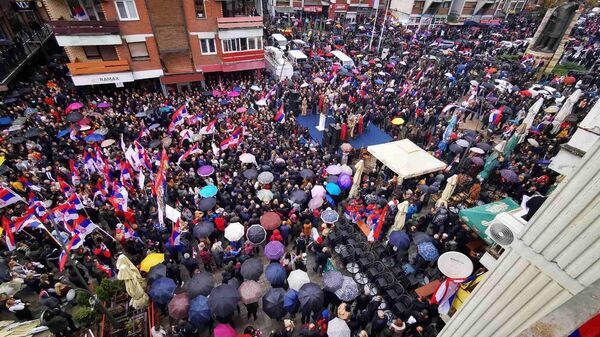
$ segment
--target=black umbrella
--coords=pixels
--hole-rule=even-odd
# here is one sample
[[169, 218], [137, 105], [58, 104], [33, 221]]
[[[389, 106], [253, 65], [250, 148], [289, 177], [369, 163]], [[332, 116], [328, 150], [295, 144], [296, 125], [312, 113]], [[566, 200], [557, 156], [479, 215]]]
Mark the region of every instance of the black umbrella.
[[243, 276], [245, 280], [251, 280], [258, 281], [263, 272], [263, 265], [259, 258], [255, 258], [248, 259], [242, 263], [240, 271], [241, 275]]
[[300, 289], [298, 294], [298, 298], [301, 305], [303, 311], [320, 311], [322, 308], [324, 300], [324, 294], [320, 286], [314, 283], [310, 282], [303, 285]]
[[8, 139], [10, 140], [7, 141], [12, 144], [18, 144], [22, 143], [26, 141], [26, 138], [24, 137], [19, 136]]
[[284, 307], [285, 290], [281, 288], [271, 288], [263, 297], [263, 310], [270, 318], [279, 320], [283, 318], [287, 313]]
[[489, 151], [492, 147], [490, 144], [484, 143], [477, 143], [476, 146], [477, 147], [485, 151]]
[[246, 178], [249, 179], [256, 179], [258, 175], [258, 171], [255, 169], [254, 168], [251, 168], [246, 170], [241, 174]]
[[155, 139], [153, 140], [149, 143], [149, 147], [151, 148], [155, 148], [159, 146], [162, 142], [163, 141], [159, 139]]
[[578, 120], [578, 116], [575, 114], [570, 114], [566, 116], [564, 120], [568, 122], [577, 122]]
[[338, 176], [336, 175], [331, 175], [327, 176], [326, 180], [329, 184], [330, 182], [333, 183], [337, 183], [338, 179]]
[[257, 224], [253, 225], [248, 228], [246, 236], [249, 241], [254, 244], [259, 244], [263, 243], [266, 239], [267, 234], [266, 231], [261, 225]]
[[70, 122], [77, 122], [83, 119], [83, 115], [79, 112], [75, 111], [76, 112], [71, 112], [68, 116], [67, 114], [66, 120]]
[[231, 285], [227, 284], [223, 284], [211, 290], [208, 300], [211, 313], [215, 316], [219, 318], [224, 318], [228, 316], [234, 312], [237, 308], [238, 303], [240, 300], [240, 296], [237, 288]]
[[301, 190], [293, 190], [290, 196], [290, 200], [295, 203], [300, 204], [301, 204], [307, 201], [308, 197], [307, 193], [305, 191]]
[[201, 272], [194, 275], [190, 281], [189, 281], [187, 290], [190, 298], [194, 298], [200, 295], [204, 296], [208, 296], [214, 288], [214, 279], [212, 274], [207, 272]]
[[26, 137], [29, 138], [36, 137], [40, 135], [43, 131], [42, 129], [35, 127], [28, 129], [25, 134]]
[[465, 150], [459, 145], [455, 143], [451, 143], [449, 147], [450, 151], [454, 153], [459, 153]]
[[208, 237], [211, 233], [212, 234], [215, 228], [214, 224], [211, 222], [207, 222], [205, 221], [194, 226], [193, 231], [193, 235], [197, 238], [199, 239]]
[[201, 93], [203, 94], [202, 95], [207, 97], [212, 96], [212, 92], [210, 91], [205, 91]]
[[153, 283], [156, 280], [163, 277], [166, 277], [167, 269], [166, 265], [165, 265], [161, 263], [152, 267], [149, 271], [146, 277], [147, 280], [149, 284]]
[[299, 174], [300, 174], [301, 177], [305, 179], [310, 179], [314, 178], [315, 174], [312, 170], [308, 169], [302, 169]]
[[495, 88], [495, 85], [494, 84], [489, 82], [484, 82], [486, 83], [482, 83], [481, 86], [489, 90], [491, 90]]
[[203, 198], [199, 203], [198, 208], [203, 211], [207, 211], [213, 208], [216, 204], [216, 199], [211, 197], [212, 198]]
[[426, 242], [433, 242], [433, 238], [427, 234], [423, 232], [414, 232], [412, 236], [412, 240], [414, 243], [418, 245], [418, 244]]

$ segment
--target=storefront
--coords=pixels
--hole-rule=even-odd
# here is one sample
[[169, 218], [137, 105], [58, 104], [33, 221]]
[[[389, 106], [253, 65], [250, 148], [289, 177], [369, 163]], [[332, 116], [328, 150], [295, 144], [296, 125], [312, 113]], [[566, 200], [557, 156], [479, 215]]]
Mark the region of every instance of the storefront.
[[72, 76], [72, 79], [75, 86], [94, 85], [110, 84], [114, 84], [118, 87], [123, 87], [124, 82], [132, 82], [135, 80], [132, 72], [119, 72], [115, 73], [106, 73], [96, 74], [82, 75]]
[[349, 8], [349, 4], [331, 4], [329, 8], [329, 10], [328, 15], [329, 19], [345, 19]]

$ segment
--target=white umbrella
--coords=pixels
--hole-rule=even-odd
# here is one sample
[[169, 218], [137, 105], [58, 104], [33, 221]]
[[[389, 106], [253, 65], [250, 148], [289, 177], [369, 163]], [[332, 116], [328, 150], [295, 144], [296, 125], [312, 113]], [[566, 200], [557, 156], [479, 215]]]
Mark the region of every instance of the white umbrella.
[[265, 106], [267, 105], [266, 100], [262, 99], [257, 101], [256, 100], [256, 105], [261, 106]]
[[300, 87], [301, 88], [309, 87], [309, 84], [305, 82], [301, 84]]
[[232, 241], [237, 241], [241, 239], [244, 235], [244, 228], [242, 224], [238, 222], [237, 222], [229, 224], [229, 225], [225, 228], [224, 235], [227, 240]]
[[264, 189], [262, 189], [258, 191], [256, 195], [260, 200], [264, 202], [268, 202], [272, 200], [274, 196], [272, 192], [270, 190]]
[[388, 232], [388, 234], [394, 231], [401, 230], [402, 230], [405, 224], [407, 210], [409, 205], [408, 201], [405, 201], [397, 205], [398, 211], [395, 217], [394, 223], [393, 225]]
[[252, 85], [250, 88], [251, 90], [256, 91], [260, 91], [261, 89], [261, 87], [256, 85]]
[[324, 198], [327, 192], [326, 192], [325, 188], [321, 185], [315, 185], [311, 190], [311, 196], [314, 198], [318, 197], [320, 198]]
[[299, 291], [303, 284], [311, 283], [309, 277], [307, 273], [301, 270], [298, 269], [291, 272], [288, 277], [288, 284], [290, 288], [294, 290]]
[[249, 153], [244, 153], [239, 156], [239, 160], [244, 164], [256, 163], [256, 159], [255, 156]]
[[579, 100], [583, 94], [582, 90], [578, 89], [570, 95], [568, 99], [564, 102], [562, 106], [556, 115], [552, 123], [553, 124], [553, 128], [552, 132], [555, 133], [559, 130], [560, 125], [569, 114], [571, 114], [573, 109], [575, 105]]
[[360, 188], [360, 183], [362, 175], [364, 168], [364, 160], [360, 160], [355, 166], [355, 173], [353, 179], [353, 184], [350, 191], [349, 196], [351, 198], [355, 196], [358, 192], [359, 186]]
[[437, 208], [438, 207], [442, 206], [447, 207], [448, 201], [452, 195], [455, 189], [458, 182], [458, 176], [455, 174], [448, 179], [447, 182], [446, 186], [440, 198], [436, 203]]
[[139, 271], [125, 255], [119, 255], [116, 265], [118, 270], [117, 279], [124, 281], [126, 291], [131, 298], [130, 304], [136, 309], [140, 309], [147, 306], [149, 298], [145, 291], [146, 282], [142, 277]]
[[350, 329], [345, 321], [338, 317], [337, 317], [329, 321], [327, 329], [327, 336], [330, 337], [350, 337], [351, 333]]
[[528, 129], [532, 126], [536, 115], [540, 111], [544, 101], [544, 97], [542, 96], [529, 108], [528, 113], [523, 121], [523, 124], [526, 124]]

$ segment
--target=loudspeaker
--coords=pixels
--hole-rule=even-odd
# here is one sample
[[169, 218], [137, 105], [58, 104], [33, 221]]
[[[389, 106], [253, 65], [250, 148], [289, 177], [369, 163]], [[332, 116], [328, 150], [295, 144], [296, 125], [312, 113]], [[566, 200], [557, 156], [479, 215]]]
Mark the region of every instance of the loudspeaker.
[[331, 123], [329, 128], [331, 131], [331, 139], [330, 146], [334, 148], [335, 148], [342, 144], [340, 144], [340, 138], [341, 128], [338, 124]]

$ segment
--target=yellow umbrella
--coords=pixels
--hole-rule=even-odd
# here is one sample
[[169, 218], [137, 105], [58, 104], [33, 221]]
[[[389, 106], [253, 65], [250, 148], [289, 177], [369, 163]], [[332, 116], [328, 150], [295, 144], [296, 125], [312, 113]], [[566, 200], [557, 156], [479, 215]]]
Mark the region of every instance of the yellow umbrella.
[[147, 255], [141, 263], [140, 266], [140, 270], [142, 271], [147, 272], [154, 266], [164, 261], [164, 254], [160, 253], [153, 253], [148, 255]]
[[401, 118], [399, 117], [395, 117], [397, 118], [392, 119], [391, 123], [394, 125], [403, 125], [405, 121]]

